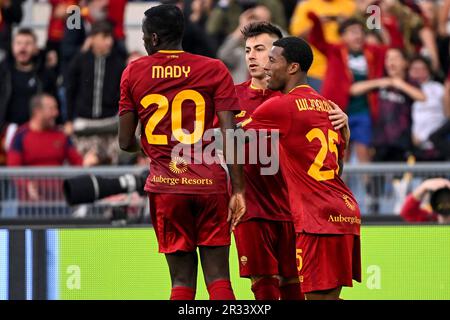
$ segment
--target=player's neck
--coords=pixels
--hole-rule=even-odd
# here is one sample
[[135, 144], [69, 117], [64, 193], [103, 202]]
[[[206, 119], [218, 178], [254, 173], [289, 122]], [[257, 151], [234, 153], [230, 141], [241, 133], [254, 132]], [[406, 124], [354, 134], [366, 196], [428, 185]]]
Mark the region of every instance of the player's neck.
[[176, 44], [172, 43], [170, 44], [162, 44], [155, 49], [157, 49], [156, 51], [166, 50], [175, 51], [181, 51], [183, 50], [182, 45], [181, 43]]
[[29, 128], [33, 131], [43, 131], [44, 127], [41, 122], [40, 120], [31, 118], [29, 122]]
[[255, 89], [260, 89], [264, 90], [267, 89], [267, 80], [263, 79], [252, 78], [251, 81], [251, 87]]
[[287, 94], [293, 90], [295, 88], [302, 85], [307, 85], [307, 81], [306, 77], [302, 77], [300, 78], [296, 77], [288, 80], [284, 89], [282, 90], [283, 94]]

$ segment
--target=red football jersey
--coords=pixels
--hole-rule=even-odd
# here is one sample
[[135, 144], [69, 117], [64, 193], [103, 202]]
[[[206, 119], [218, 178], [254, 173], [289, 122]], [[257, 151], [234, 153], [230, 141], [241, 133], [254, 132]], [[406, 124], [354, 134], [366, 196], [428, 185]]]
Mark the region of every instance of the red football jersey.
[[328, 101], [307, 85], [302, 85], [292, 90], [289, 94], [279, 97], [272, 98], [257, 108], [245, 125], [246, 129], [279, 129], [280, 141], [280, 164], [288, 189], [291, 210], [297, 232], [302, 232], [318, 234], [352, 234], [359, 235], [361, 221], [359, 208], [355, 199], [351, 192], [338, 175], [339, 168], [338, 159], [342, 157], [345, 147], [345, 143], [340, 133], [335, 131], [328, 117], [328, 111], [332, 109]]
[[[289, 208], [287, 189], [280, 170], [276, 175], [261, 175], [261, 168], [265, 166], [260, 163], [254, 164], [250, 164], [247, 160], [244, 168], [244, 172], [246, 183], [246, 196], [247, 212], [241, 221], [245, 221], [254, 218], [278, 221], [292, 221], [292, 217], [290, 213]], [[236, 123], [240, 122], [249, 118], [256, 108], [268, 99], [281, 95], [281, 93], [267, 89], [265, 90], [251, 87], [251, 80], [250, 80], [235, 86], [238, 99], [242, 109], [240, 113], [236, 115]], [[246, 156], [250, 149], [247, 143], [246, 148]], [[270, 147], [270, 140], [267, 145]]]
[[[240, 110], [232, 79], [226, 67], [221, 61], [181, 51], [160, 51], [150, 56], [141, 58], [131, 63], [123, 72], [121, 84], [120, 115], [129, 112], [135, 112], [139, 117], [141, 125], [141, 145], [151, 161], [151, 170], [145, 186], [145, 191], [163, 193], [202, 194], [227, 192], [227, 180], [226, 173], [212, 152], [203, 152], [213, 141], [212, 135], [206, 136], [205, 131], [212, 128], [214, 117], [217, 111]], [[183, 146], [185, 151], [173, 153], [173, 149], [179, 150]]]

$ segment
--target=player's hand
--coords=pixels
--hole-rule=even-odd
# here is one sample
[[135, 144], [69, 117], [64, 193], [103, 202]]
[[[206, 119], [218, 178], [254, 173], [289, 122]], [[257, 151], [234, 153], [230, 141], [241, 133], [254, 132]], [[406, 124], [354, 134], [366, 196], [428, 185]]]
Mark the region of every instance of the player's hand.
[[329, 118], [335, 130], [339, 130], [343, 128], [348, 125], [348, 116], [341, 110], [337, 104], [330, 100], [328, 100], [332, 108], [333, 109], [329, 111]]
[[240, 221], [246, 211], [246, 206], [245, 197], [243, 193], [234, 193], [231, 197], [229, 202], [227, 222], [231, 222], [230, 231], [232, 232]]

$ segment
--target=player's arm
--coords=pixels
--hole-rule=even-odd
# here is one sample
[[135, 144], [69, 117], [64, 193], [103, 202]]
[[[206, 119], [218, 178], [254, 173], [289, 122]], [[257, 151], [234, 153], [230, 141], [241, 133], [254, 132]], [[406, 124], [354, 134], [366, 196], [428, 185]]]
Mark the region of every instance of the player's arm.
[[[233, 138], [236, 130], [235, 120], [233, 111], [218, 111], [217, 115], [219, 119], [221, 132], [223, 141], [223, 152], [227, 165], [231, 180], [232, 188], [232, 194], [229, 205], [229, 210], [228, 221], [231, 221], [231, 229], [233, 230], [239, 222], [246, 211], [245, 196], [244, 197], [245, 187], [242, 163], [241, 165], [237, 163], [238, 147], [237, 141]], [[235, 156], [231, 160], [227, 152], [228, 148], [233, 148], [233, 152], [231, 154]]]
[[[344, 150], [348, 149], [350, 138], [350, 130], [349, 126], [348, 117], [339, 107], [339, 106], [332, 101], [328, 100], [333, 109], [329, 111], [329, 118], [334, 128], [341, 131], [342, 139], [344, 140], [345, 146]], [[343, 153], [338, 157], [339, 173], [338, 171], [339, 176], [342, 176], [344, 165], [343, 157]]]
[[346, 148], [348, 147], [350, 139], [350, 131], [348, 117], [342, 109], [336, 104], [333, 101], [329, 100], [328, 101], [332, 107], [332, 110], [329, 111], [329, 118], [335, 130], [340, 130], [343, 138], [345, 142]]
[[[233, 230], [239, 222], [246, 211], [243, 168], [242, 165], [237, 163], [238, 144], [236, 139], [228, 139], [229, 135], [234, 136], [236, 131], [235, 116], [234, 112], [240, 109], [239, 102], [237, 98], [233, 81], [231, 76], [223, 62], [217, 61], [214, 69], [215, 73], [211, 80], [211, 85], [215, 87], [214, 96], [214, 103], [217, 116], [219, 120], [220, 128], [222, 136], [223, 148], [223, 152], [228, 168], [231, 180], [232, 188], [232, 195], [229, 202], [228, 221], [231, 221], [231, 230]], [[234, 151], [233, 154], [234, 159], [229, 157], [230, 151]]]
[[137, 115], [133, 112], [128, 112], [121, 115], [119, 119], [119, 145], [121, 150], [133, 153], [140, 151], [141, 147], [138, 139], [135, 134], [138, 123], [138, 119]]
[[141, 148], [139, 141], [135, 134], [138, 123], [138, 116], [135, 107], [135, 105], [130, 92], [130, 86], [129, 82], [131, 65], [128, 65], [126, 69], [123, 72], [121, 80], [120, 89], [119, 116], [119, 143], [120, 149], [131, 153], [138, 152]]

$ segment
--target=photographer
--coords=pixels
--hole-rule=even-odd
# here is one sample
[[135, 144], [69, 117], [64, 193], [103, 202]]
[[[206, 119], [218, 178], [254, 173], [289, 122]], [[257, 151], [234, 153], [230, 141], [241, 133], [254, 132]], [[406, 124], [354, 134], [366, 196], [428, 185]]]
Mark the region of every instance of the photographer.
[[[441, 224], [450, 223], [450, 180], [442, 178], [434, 178], [426, 180], [413, 191], [407, 198], [400, 213], [404, 220], [410, 222], [437, 222]], [[430, 199], [431, 210], [426, 210], [421, 207], [422, 201], [429, 195]]]

